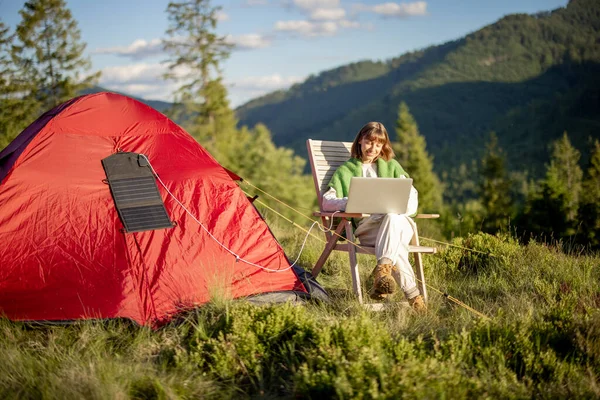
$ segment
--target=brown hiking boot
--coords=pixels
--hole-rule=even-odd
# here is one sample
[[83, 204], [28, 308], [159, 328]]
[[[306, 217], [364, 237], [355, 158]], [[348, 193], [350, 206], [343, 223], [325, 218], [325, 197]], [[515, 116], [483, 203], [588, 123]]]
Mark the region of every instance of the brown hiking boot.
[[397, 287], [396, 281], [394, 279], [391, 274], [392, 269], [392, 265], [388, 264], [378, 264], [372, 272], [371, 276], [373, 283], [372, 287], [369, 291], [369, 295], [372, 299], [377, 300], [382, 300], [388, 297], [388, 295], [392, 294], [396, 291]]
[[422, 295], [418, 295], [418, 296], [408, 300], [409, 304], [413, 309], [414, 310], [418, 312], [425, 312], [427, 311], [427, 307], [424, 301], [424, 299]]

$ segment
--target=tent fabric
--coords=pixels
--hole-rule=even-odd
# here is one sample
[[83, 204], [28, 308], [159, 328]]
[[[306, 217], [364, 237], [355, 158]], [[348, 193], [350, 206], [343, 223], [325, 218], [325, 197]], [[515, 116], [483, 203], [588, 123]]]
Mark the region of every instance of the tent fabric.
[[[161, 113], [138, 101], [115, 93], [102, 92], [74, 99], [46, 113], [25, 130], [0, 155], [0, 313], [13, 320], [47, 320], [51, 321], [105, 318], [129, 318], [141, 324], [155, 325], [168, 320], [179, 311], [205, 303], [217, 296], [237, 298], [272, 293], [289, 293], [293, 296], [309, 297], [307, 289], [262, 218], [233, 179], [237, 176], [223, 168], [208, 152], [180, 127]], [[106, 179], [101, 160], [120, 151], [144, 154], [172, 196], [159, 184], [159, 190], [169, 216], [176, 224], [174, 228], [128, 233], [124, 232]], [[238, 260], [228, 250], [260, 267]], [[190, 214], [204, 224], [202, 228]], [[189, 213], [178, 204], [177, 200], [187, 208]]]
[[4, 149], [0, 153], [0, 182], [2, 182], [18, 157], [23, 151], [29, 143], [35, 136], [54, 116], [58, 114], [64, 109], [73, 103], [77, 99], [73, 99], [64, 103], [45, 113], [27, 128]]

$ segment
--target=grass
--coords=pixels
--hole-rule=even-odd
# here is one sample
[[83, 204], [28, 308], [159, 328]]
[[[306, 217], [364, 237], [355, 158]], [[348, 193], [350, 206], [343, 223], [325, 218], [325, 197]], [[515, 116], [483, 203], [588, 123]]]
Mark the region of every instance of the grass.
[[[256, 306], [243, 301], [220, 300], [191, 312], [156, 331], [123, 320], [83, 322], [66, 326], [31, 325], [0, 319], [0, 398], [122, 399], [223, 398], [533, 398], [600, 398], [600, 255], [565, 254], [562, 248], [533, 242], [523, 246], [508, 236], [474, 235], [453, 240], [454, 246], [424, 257], [428, 284], [455, 297], [490, 317], [487, 321], [430, 290], [429, 313], [419, 316], [400, 303], [378, 313], [365, 311], [350, 294], [351, 281], [346, 254], [333, 254], [318, 279], [333, 294], [331, 302]], [[297, 232], [275, 223], [270, 225], [291, 259], [295, 259], [302, 243]], [[310, 237], [298, 263], [310, 270], [324, 244]], [[374, 259], [361, 255], [362, 274], [366, 280]], [[462, 247], [476, 249], [480, 253], [465, 251]]]

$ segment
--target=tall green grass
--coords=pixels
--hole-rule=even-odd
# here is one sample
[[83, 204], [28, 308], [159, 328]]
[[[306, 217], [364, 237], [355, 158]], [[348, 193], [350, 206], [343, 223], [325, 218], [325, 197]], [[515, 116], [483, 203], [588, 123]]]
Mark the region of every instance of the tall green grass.
[[[382, 312], [367, 312], [351, 295], [347, 254], [333, 254], [318, 279], [332, 293], [332, 302], [257, 306], [246, 302], [221, 299], [191, 312], [155, 332], [127, 321], [83, 322], [66, 326], [29, 325], [0, 319], [0, 398], [88, 398], [92, 399], [253, 398], [595, 398], [600, 397], [600, 257], [596, 255], [568, 255], [559, 247], [532, 242], [523, 246], [508, 236], [475, 235], [454, 240], [453, 246], [424, 257], [427, 280], [432, 287], [455, 297], [490, 317], [484, 320], [431, 289], [428, 314], [416, 314], [398, 299]], [[301, 244], [298, 233], [282, 225], [270, 224], [291, 259], [295, 259]], [[319, 240], [310, 238], [298, 262], [310, 270], [324, 245]], [[365, 280], [373, 266], [374, 258], [360, 256], [361, 272]]]

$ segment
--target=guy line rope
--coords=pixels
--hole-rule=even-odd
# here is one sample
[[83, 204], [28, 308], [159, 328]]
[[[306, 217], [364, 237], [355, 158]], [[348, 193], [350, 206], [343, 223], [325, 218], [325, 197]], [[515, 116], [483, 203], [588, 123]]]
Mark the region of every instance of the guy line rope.
[[203, 223], [196, 218], [174, 194], [170, 191], [154, 169], [148, 158], [143, 154], [140, 155], [147, 161], [150, 168], [155, 177], [166, 191], [176, 202], [213, 240], [229, 253], [234, 256], [237, 262], [242, 262], [270, 272], [275, 272], [275, 273], [287, 271], [293, 267], [299, 259], [306, 242], [308, 235], [305, 238], [297, 258], [289, 267], [278, 269], [269, 268], [256, 264], [244, 259], [230, 249], [222, 243], [205, 227]]
[[[323, 231], [329, 230], [333, 234], [345, 240], [345, 238], [330, 229], [332, 227], [322, 227], [318, 220], [314, 220], [310, 217], [304, 214], [280, 200], [249, 182], [248, 180], [242, 179], [243, 182], [268, 196], [296, 213], [313, 222], [309, 230], [307, 230], [259, 200], [254, 200], [256, 201], [282, 218], [289, 222], [294, 226], [308, 233], [307, 234], [297, 259], [296, 260], [297, 262], [299, 258], [309, 233], [314, 238], [326, 244], [325, 240], [310, 233], [314, 225], [319, 223], [319, 228]], [[445, 292], [419, 279], [415, 275], [415, 279], [456, 304], [470, 311], [485, 320], [491, 319], [486, 315]], [[455, 247], [480, 253], [493, 256], [494, 254], [482, 252], [477, 250], [450, 244], [423, 237], [420, 238], [444, 244]], [[354, 242], [349, 242], [359, 249], [365, 250], [360, 245]], [[331, 220], [333, 224], [334, 213], [331, 217]], [[245, 192], [244, 192], [247, 196], [249, 195]]]
[[[245, 180], [242, 181], [264, 193], [278, 202], [291, 209], [295, 212], [307, 218], [313, 222], [309, 231], [285, 217], [261, 201], [258, 201], [260, 204], [268, 208], [300, 229], [304, 230], [307, 234], [304, 240], [298, 255], [295, 261], [289, 267], [281, 269], [271, 269], [251, 262], [242, 258], [218, 240], [185, 206], [167, 187], [153, 167], [149, 160], [145, 155], [141, 154], [148, 163], [148, 165], [155, 177], [166, 191], [193, 220], [217, 243], [228, 252], [235, 257], [236, 262], [240, 261], [245, 263], [270, 272], [283, 272], [289, 270], [296, 264], [300, 257], [309, 235], [313, 227], [317, 224], [322, 231], [331, 230], [331, 227], [322, 227], [318, 220], [314, 220], [266, 192]], [[473, 313], [481, 318], [489, 320], [489, 317], [450, 295], [430, 285], [423, 282], [415, 277], [418, 280], [434, 291], [442, 295], [451, 301]], [[311, 235], [321, 241], [324, 242], [321, 238]], [[358, 248], [362, 248], [357, 244], [353, 243]]]

